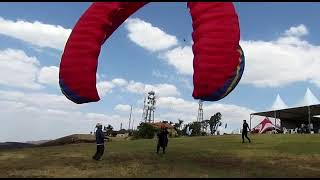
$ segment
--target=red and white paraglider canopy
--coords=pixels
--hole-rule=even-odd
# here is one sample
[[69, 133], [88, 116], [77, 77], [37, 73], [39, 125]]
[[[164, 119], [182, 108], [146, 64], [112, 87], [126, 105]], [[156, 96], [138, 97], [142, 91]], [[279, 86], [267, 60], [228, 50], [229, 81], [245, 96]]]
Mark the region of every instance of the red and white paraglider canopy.
[[[235, 87], [238, 83], [244, 71], [244, 53], [239, 45], [240, 35], [238, 17], [231, 2], [188, 2], [191, 16], [193, 29], [192, 36], [194, 42], [193, 47], [194, 58], [193, 65], [194, 70], [193, 81], [194, 85], [193, 98], [207, 101], [217, 101], [228, 95]], [[100, 99], [96, 87], [96, 74], [98, 62], [98, 57], [100, 53], [101, 47], [104, 43], [112, 34], [126, 19], [140, 8], [144, 6], [148, 2], [95, 2], [88, 8], [75, 25], [65, 47], [61, 60], [59, 76], [59, 83], [63, 94], [72, 101], [78, 104], [99, 101]]]

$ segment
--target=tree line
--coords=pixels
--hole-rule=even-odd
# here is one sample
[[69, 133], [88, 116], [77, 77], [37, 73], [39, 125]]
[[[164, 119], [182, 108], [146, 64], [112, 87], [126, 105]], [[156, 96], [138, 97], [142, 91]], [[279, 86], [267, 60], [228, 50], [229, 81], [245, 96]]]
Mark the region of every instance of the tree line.
[[[209, 127], [209, 131], [211, 135], [215, 134], [218, 128], [218, 127], [222, 125], [221, 118], [222, 120], [222, 115], [219, 111], [217, 113], [210, 117], [210, 119], [204, 120], [200, 122], [196, 121], [191, 122], [187, 124], [186, 124], [182, 127], [184, 121], [180, 119], [179, 118], [177, 123], [169, 122], [168, 123], [173, 126], [176, 132], [174, 135], [170, 133], [169, 135], [172, 137], [187, 136], [203, 136], [207, 135], [208, 129]], [[123, 129], [119, 131], [113, 131], [114, 128], [109, 124], [108, 126], [104, 127], [105, 135], [107, 136], [111, 136], [115, 137], [119, 132], [123, 131], [129, 133], [129, 136], [133, 136], [133, 138], [145, 138], [149, 139], [154, 137], [158, 130], [157, 128], [148, 123], [141, 122], [137, 128], [137, 130], [125, 130]], [[189, 133], [191, 132], [187, 130], [192, 130], [191, 133]]]
[[[186, 124], [182, 127], [184, 121], [180, 119], [179, 118], [177, 123], [169, 122], [169, 124], [173, 126], [176, 132], [175, 137], [184, 136], [203, 136], [207, 135], [208, 128], [209, 128], [210, 134], [213, 135], [217, 131], [218, 127], [222, 125], [221, 118], [222, 120], [222, 114], [219, 112], [211, 116], [209, 120], [204, 120], [200, 122], [194, 121], [187, 124]], [[154, 138], [154, 136], [158, 130], [158, 129], [151, 125], [147, 123], [141, 122], [137, 128], [137, 129], [134, 133], [133, 131], [133, 136], [136, 138]], [[192, 133], [188, 134], [188, 130], [192, 129]], [[173, 135], [170, 136], [173, 137]]]

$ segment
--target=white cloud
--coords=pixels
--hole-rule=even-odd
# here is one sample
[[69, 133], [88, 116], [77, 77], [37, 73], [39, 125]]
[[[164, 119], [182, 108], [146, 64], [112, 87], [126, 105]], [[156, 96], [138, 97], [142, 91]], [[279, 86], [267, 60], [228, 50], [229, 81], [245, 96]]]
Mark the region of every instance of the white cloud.
[[28, 93], [17, 91], [6, 91], [0, 90], [0, 100], [3, 101], [10, 101], [19, 103], [23, 103], [29, 106], [42, 107], [46, 107], [54, 109], [58, 108], [65, 109], [76, 109], [86, 105], [77, 105], [70, 101], [62, 95], [49, 94], [45, 93]]
[[1, 101], [0, 106], [0, 108], [3, 113], [9, 110], [18, 110], [23, 108], [27, 105], [25, 103], [13, 101], [7, 100], [1, 100], [0, 103]]
[[37, 83], [36, 82], [37, 72], [38, 74], [40, 64], [36, 57], [29, 57], [24, 51], [15, 49], [6, 49], [4, 50], [0, 50], [0, 84], [8, 86], [17, 87], [19, 87], [31, 89], [40, 89], [42, 86]]
[[161, 97], [166, 96], [179, 96], [180, 94], [180, 93], [174, 85], [168, 84], [160, 84], [152, 85], [146, 84], [145, 87], [145, 93], [152, 91], [153, 91], [157, 94], [155, 95]]
[[[193, 52], [191, 46], [180, 47], [180, 46], [173, 49], [168, 49], [178, 45], [178, 41], [176, 37], [172, 35], [167, 34], [158, 28], [149, 23], [137, 18], [131, 18], [126, 21], [126, 27], [129, 31], [129, 35], [130, 40], [134, 42], [140, 46], [148, 50], [153, 52], [161, 50], [166, 50], [159, 55], [160, 58], [165, 60], [168, 64], [173, 66], [180, 74], [189, 75], [193, 75], [193, 64], [192, 66], [193, 58]], [[193, 40], [189, 43], [193, 44]]]
[[[62, 110], [54, 109], [47, 109], [47, 113], [55, 116], [64, 116], [68, 115], [68, 112]], [[36, 110], [36, 108], [32, 107], [33, 110]]]
[[70, 29], [66, 29], [59, 25], [55, 25], [47, 24], [37, 21], [31, 22], [20, 20], [14, 21], [5, 19], [0, 16], [0, 34], [15, 38], [24, 41], [42, 48], [47, 47], [56, 49], [63, 50], [66, 42], [72, 30]]
[[140, 82], [130, 81], [127, 87], [126, 87], [128, 91], [135, 93], [144, 93], [145, 86], [144, 84]]
[[295, 27], [291, 27], [290, 29], [285, 31], [285, 35], [290, 36], [300, 36], [307, 35], [308, 33], [308, 31], [305, 25], [301, 24], [300, 25]]
[[155, 91], [157, 97], [158, 96], [179, 96], [180, 94], [180, 93], [174, 85], [168, 84], [158, 84], [152, 85], [148, 84], [144, 84], [140, 82], [130, 81], [127, 87], [126, 87], [129, 92], [137, 93], [140, 94], [144, 94], [152, 90]]
[[190, 102], [187, 101], [181, 98], [171, 97], [160, 97], [157, 101], [157, 105], [158, 107], [167, 109], [181, 112], [188, 111], [193, 111], [191, 110], [197, 111], [198, 105], [196, 101]]
[[[116, 129], [120, 129], [120, 123], [127, 124], [128, 120], [127, 115], [120, 116], [94, 112], [87, 112], [82, 109], [86, 106], [72, 103], [63, 96], [53, 95], [55, 94], [33, 93], [27, 93], [16, 91], [6, 91], [0, 90], [0, 112], [1, 116], [0, 137], [0, 142], [7, 141], [25, 141], [47, 139], [53, 139], [72, 134], [87, 133], [94, 130], [95, 124], [99, 122], [104, 125], [111, 124]], [[22, 136], [18, 132], [27, 132]], [[16, 131], [11, 131], [13, 126]]]
[[125, 86], [129, 83], [124, 79], [120, 78], [116, 78], [112, 80], [112, 83], [118, 86]]
[[105, 114], [97, 113], [87, 113], [85, 116], [87, 120], [98, 122], [100, 122], [104, 123], [105, 126], [108, 123], [114, 124], [114, 123], [118, 124], [118, 121], [122, 118], [118, 115], [115, 115], [109, 116]]
[[157, 78], [164, 79], [168, 82], [179, 83], [177, 82], [181, 83], [182, 86], [186, 88], [191, 90], [193, 89], [192, 78], [191, 76], [177, 76], [176, 74], [172, 74], [168, 75], [170, 73], [166, 74], [162, 73], [159, 71], [153, 70], [152, 72], [152, 76]]
[[[62, 137], [67, 135], [74, 134], [87, 134], [93, 131], [96, 123], [100, 122], [104, 125], [111, 124], [115, 129], [119, 129], [121, 123], [127, 123], [127, 118], [122, 117], [117, 115], [112, 115], [97, 113], [92, 112], [88, 113], [76, 111], [68, 111], [57, 109], [47, 109], [47, 107], [40, 107], [24, 106], [24, 108], [19, 107], [19, 108], [10, 107], [10, 105], [17, 106], [17, 104], [11, 103], [7, 103], [0, 100], [1, 125], [0, 128], [0, 142], [7, 141], [25, 141], [47, 139], [54, 139]], [[27, 132], [22, 136], [18, 132]], [[15, 131], [12, 131], [12, 127], [14, 127]]]
[[167, 51], [160, 55], [160, 58], [165, 60], [168, 64], [173, 66], [178, 72], [179, 73], [185, 75], [192, 75], [193, 73], [193, 57], [194, 57], [192, 49], [190, 46], [186, 46], [184, 47], [178, 47], [174, 49], [170, 50]]
[[46, 67], [42, 67], [39, 73], [38, 81], [41, 83], [54, 86], [59, 87], [59, 68], [55, 66], [50, 66], [48, 67], [44, 66]]
[[178, 44], [177, 38], [174, 36], [168, 34], [163, 31], [159, 28], [158, 27], [154, 27], [153, 25], [138, 18], [131, 18], [125, 21], [126, 26], [125, 26], [129, 32], [128, 36], [130, 40], [137, 44], [138, 45], [148, 50], [153, 52], [167, 49]]
[[105, 81], [102, 81], [98, 82], [96, 86], [97, 86], [97, 89], [99, 96], [103, 97], [104, 96], [108, 93], [112, 91], [111, 90], [116, 86], [111, 82]]
[[129, 105], [119, 104], [115, 106], [114, 110], [124, 112], [129, 112], [131, 110], [131, 106]]
[[[191, 46], [180, 47], [180, 46], [173, 49], [168, 49], [178, 45], [178, 41], [176, 37], [172, 35], [167, 34], [158, 28], [149, 23], [137, 18], [131, 18], [126, 21], [126, 27], [129, 32], [129, 39], [144, 48], [150, 51], [154, 52], [160, 50], [166, 50], [159, 55], [160, 58], [165, 60], [168, 64], [173, 66], [180, 74], [189, 75], [193, 75], [193, 52]], [[191, 45], [193, 44], [193, 41], [190, 41]], [[158, 73], [154, 75], [159, 75]]]
[[[114, 107], [114, 111], [115, 110], [119, 112], [129, 113], [131, 109], [131, 106], [126, 104], [118, 104]], [[142, 114], [142, 110], [143, 109], [139, 108], [132, 107], [132, 113], [134, 114], [138, 113], [136, 114]]]
[[298, 27], [292, 27], [285, 33], [289, 36], [280, 37], [274, 41], [241, 41], [241, 46], [243, 47], [246, 58], [246, 65], [243, 77], [240, 83], [254, 85], [258, 87], [278, 87], [297, 82], [308, 81], [315, 84], [320, 87], [320, 75], [318, 71], [320, 68], [320, 46], [313, 45], [301, 39], [298, 35], [301, 36], [307, 34], [307, 29], [302, 25]]

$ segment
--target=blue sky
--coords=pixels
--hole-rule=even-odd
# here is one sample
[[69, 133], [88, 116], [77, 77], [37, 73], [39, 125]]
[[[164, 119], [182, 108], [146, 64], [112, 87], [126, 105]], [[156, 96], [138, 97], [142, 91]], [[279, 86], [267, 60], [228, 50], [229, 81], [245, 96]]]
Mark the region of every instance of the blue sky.
[[[159, 91], [156, 118], [176, 122], [179, 117], [187, 122], [196, 120], [197, 110], [197, 102], [192, 97], [192, 55], [191, 18], [185, 2], [151, 2], [131, 16], [130, 20], [121, 25], [102, 47], [99, 59], [98, 76], [98, 88], [101, 100], [97, 102], [78, 106], [70, 102], [61, 94], [57, 81], [57, 73], [64, 44], [78, 19], [91, 3], [87, 2], [79, 3], [39, 2], [35, 3], [1, 3], [0, 10], [0, 74], [3, 78], [0, 82], [0, 111], [1, 115], [0, 141], [33, 140], [55, 138], [72, 133], [89, 133], [95, 123], [112, 124], [117, 130], [121, 122], [127, 128], [130, 104], [134, 107], [135, 126], [141, 119], [142, 102], [144, 96], [143, 92], [152, 89]], [[205, 102], [204, 113], [205, 119], [219, 110], [223, 114], [223, 121], [232, 130], [238, 128], [242, 120], [249, 117], [250, 112], [268, 110], [279, 93], [287, 106], [295, 106], [303, 97], [308, 87], [319, 98], [320, 76], [317, 72], [320, 67], [320, 39], [318, 35], [320, 3], [275, 3], [265, 2], [259, 3], [238, 2], [234, 3], [239, 17], [241, 33], [241, 42], [246, 58], [245, 72], [240, 83], [230, 95], [218, 102]], [[13, 126], [22, 131], [30, 131], [29, 135], [20, 137], [8, 130], [7, 126]], [[163, 39], [165, 44], [159, 48], [153, 43], [156, 38]], [[141, 37], [150, 42], [141, 43]], [[144, 27], [141, 31], [138, 27]]]

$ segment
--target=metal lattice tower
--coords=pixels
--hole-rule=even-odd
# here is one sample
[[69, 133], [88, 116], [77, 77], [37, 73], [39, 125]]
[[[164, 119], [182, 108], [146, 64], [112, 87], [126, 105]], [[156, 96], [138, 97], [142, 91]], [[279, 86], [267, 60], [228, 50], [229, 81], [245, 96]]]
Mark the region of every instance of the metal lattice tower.
[[203, 120], [203, 106], [202, 108], [203, 104], [203, 101], [201, 100], [199, 100], [199, 106], [198, 111], [197, 122], [202, 122]]
[[148, 123], [154, 122], [154, 116], [155, 106], [156, 100], [155, 93], [154, 91], [150, 91], [149, 93], [148, 91], [148, 95], [144, 102], [143, 118], [144, 122], [150, 122]]

